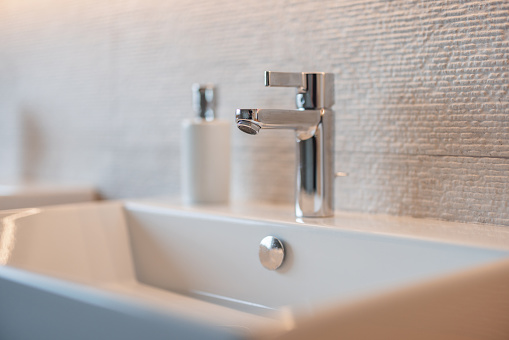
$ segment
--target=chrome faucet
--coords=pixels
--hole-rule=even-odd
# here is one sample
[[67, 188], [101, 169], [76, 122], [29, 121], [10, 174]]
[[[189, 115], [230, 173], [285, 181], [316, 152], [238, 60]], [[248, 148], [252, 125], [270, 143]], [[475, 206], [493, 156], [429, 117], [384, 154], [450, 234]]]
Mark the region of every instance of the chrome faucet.
[[297, 87], [296, 101], [297, 109], [293, 110], [261, 109], [236, 109], [236, 124], [241, 131], [255, 136], [262, 129], [293, 129], [296, 133], [296, 187], [295, 212], [297, 217], [325, 217], [334, 215], [333, 193], [334, 167], [334, 114], [331, 108], [334, 103], [334, 75], [329, 73], [288, 73], [265, 71], [265, 86], [272, 87]]

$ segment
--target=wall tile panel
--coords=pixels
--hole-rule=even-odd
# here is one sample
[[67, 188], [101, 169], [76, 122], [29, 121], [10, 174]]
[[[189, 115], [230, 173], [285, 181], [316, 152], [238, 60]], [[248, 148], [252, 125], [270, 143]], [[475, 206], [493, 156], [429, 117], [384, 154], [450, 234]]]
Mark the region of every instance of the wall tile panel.
[[[448, 220], [509, 225], [509, 3], [505, 1], [370, 1], [250, 0], [234, 1], [88, 0], [74, 1], [52, 0], [3, 0], [0, 6], [0, 178], [90, 182], [98, 186], [105, 198], [179, 194], [180, 121], [191, 116], [190, 87], [193, 82], [215, 82], [220, 84], [220, 117], [231, 120], [236, 107], [293, 107], [293, 90], [263, 88], [263, 70], [316, 70], [336, 73], [336, 168], [351, 175], [336, 181], [336, 209], [438, 218]], [[294, 137], [290, 131], [263, 131], [258, 137], [248, 136], [233, 129], [233, 197], [238, 200], [253, 199], [274, 202], [292, 202], [294, 186]]]

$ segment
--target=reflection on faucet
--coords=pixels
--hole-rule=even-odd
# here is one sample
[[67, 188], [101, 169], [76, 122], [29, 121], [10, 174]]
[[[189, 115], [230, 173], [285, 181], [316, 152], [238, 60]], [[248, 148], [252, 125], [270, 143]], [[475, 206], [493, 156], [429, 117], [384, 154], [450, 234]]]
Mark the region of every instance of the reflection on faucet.
[[334, 135], [334, 118], [333, 111], [329, 108], [334, 104], [333, 93], [333, 75], [325, 73], [293, 73], [265, 72], [265, 86], [289, 86], [298, 88], [296, 100], [297, 110], [253, 109], [236, 109], [236, 122], [239, 129], [247, 134], [256, 135], [262, 129], [293, 129], [296, 133], [297, 155], [296, 170], [297, 174], [296, 193], [296, 217], [325, 217], [333, 215], [333, 193]]
[[236, 114], [237, 124], [239, 129], [246, 133], [254, 135], [258, 133], [260, 129], [295, 129], [299, 139], [305, 140], [312, 137], [321, 120], [322, 110], [287, 110], [265, 109], [238, 109]]

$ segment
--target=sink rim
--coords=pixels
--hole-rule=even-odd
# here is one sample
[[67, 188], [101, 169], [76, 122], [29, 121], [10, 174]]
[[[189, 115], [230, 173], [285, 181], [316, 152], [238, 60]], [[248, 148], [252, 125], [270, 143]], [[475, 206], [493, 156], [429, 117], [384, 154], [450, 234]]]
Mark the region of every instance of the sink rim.
[[371, 214], [340, 211], [336, 210], [335, 216], [326, 218], [295, 218], [293, 211], [293, 206], [285, 204], [270, 204], [259, 202], [243, 202], [227, 205], [183, 205], [177, 198], [148, 198], [142, 199], [120, 200], [125, 209], [134, 208], [157, 212], [170, 212], [182, 216], [203, 216], [214, 219], [222, 219], [227, 218], [235, 220], [284, 224], [290, 226], [303, 226], [313, 228], [330, 228], [340, 230], [345, 233], [375, 235], [379, 237], [386, 237], [418, 240], [498, 250], [509, 251], [509, 228], [497, 225], [454, 222], [442, 220], [380, 214]]

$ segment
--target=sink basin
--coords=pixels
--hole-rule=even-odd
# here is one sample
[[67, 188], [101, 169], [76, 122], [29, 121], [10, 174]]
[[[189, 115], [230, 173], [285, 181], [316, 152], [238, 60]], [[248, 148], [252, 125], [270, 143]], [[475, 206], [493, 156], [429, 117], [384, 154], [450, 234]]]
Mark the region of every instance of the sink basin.
[[[375, 338], [434, 339], [507, 338], [509, 315], [509, 232], [504, 228], [395, 217], [339, 213], [333, 218], [294, 220], [291, 207], [267, 206], [251, 204], [241, 207], [187, 207], [162, 201], [135, 201], [88, 203], [55, 207], [23, 209], [0, 212], [2, 223], [0, 233], [0, 338], [4, 339], [216, 339], [300, 339]], [[269, 234], [283, 241], [286, 253], [282, 266], [276, 271], [265, 270], [258, 257], [258, 245]]]
[[63, 204], [91, 201], [96, 199], [96, 193], [92, 188], [84, 186], [58, 185], [26, 183], [27, 184], [0, 184], [0, 210], [13, 209]]

